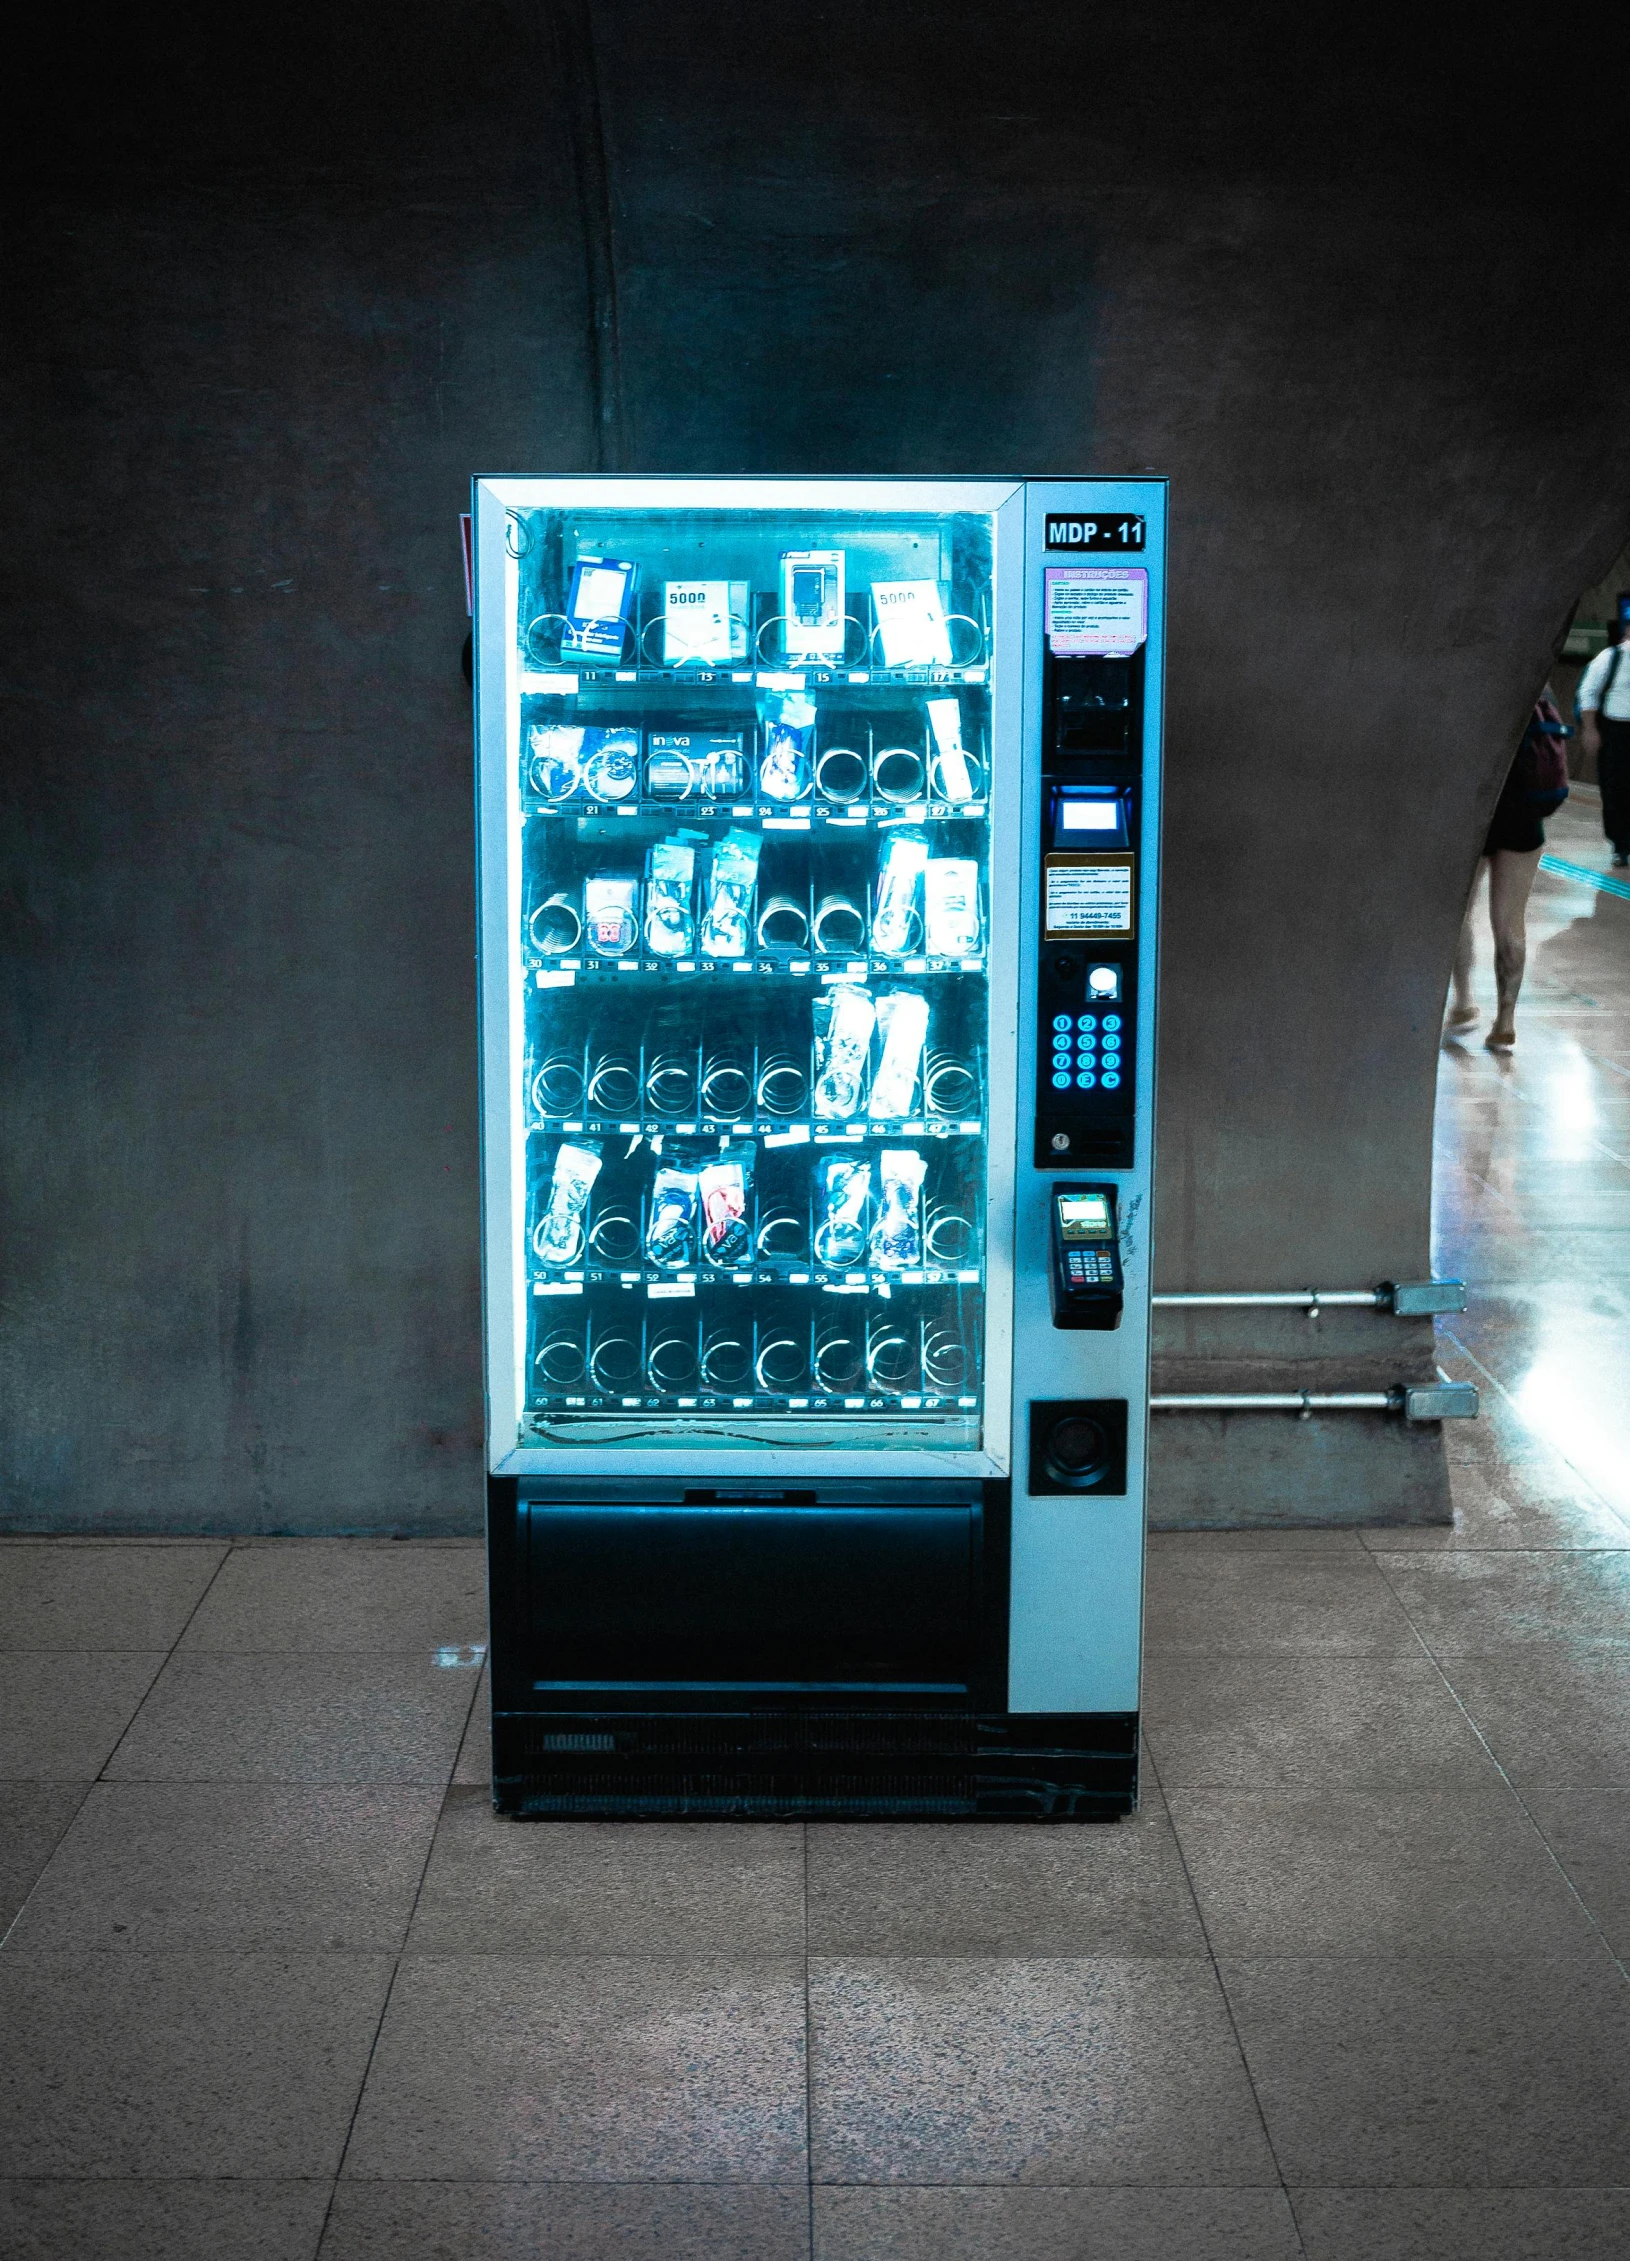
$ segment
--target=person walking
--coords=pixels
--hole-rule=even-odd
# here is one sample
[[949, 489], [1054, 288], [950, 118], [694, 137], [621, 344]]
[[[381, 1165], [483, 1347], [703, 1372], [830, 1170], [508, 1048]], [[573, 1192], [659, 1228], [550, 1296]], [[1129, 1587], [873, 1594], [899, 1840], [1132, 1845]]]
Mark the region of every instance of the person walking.
[[1630, 660], [1622, 621], [1616, 624], [1614, 639], [1591, 661], [1580, 682], [1577, 698], [1583, 751], [1595, 760], [1601, 797], [1604, 834], [1611, 843], [1614, 868], [1630, 867]]
[[1480, 1016], [1471, 992], [1477, 898], [1484, 865], [1488, 869], [1490, 922], [1493, 935], [1497, 1001], [1495, 1017], [1484, 1044], [1493, 1051], [1508, 1051], [1515, 1045], [1515, 1011], [1526, 963], [1526, 907], [1544, 847], [1543, 821], [1569, 794], [1563, 741], [1569, 736], [1548, 683], [1536, 704], [1500, 794], [1484, 842], [1457, 945], [1453, 968], [1453, 1003], [1445, 1024], [1447, 1034], [1464, 1035]]

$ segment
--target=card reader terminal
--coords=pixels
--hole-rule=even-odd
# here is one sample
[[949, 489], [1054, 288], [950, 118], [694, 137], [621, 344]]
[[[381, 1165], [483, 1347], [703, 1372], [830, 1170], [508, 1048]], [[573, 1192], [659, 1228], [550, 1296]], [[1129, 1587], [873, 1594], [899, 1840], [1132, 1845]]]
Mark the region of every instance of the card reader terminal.
[[1050, 1189], [1052, 1209], [1052, 1311], [1055, 1328], [1109, 1331], [1119, 1325], [1123, 1302], [1123, 1276], [1118, 1241], [1115, 1188], [1111, 1185], [1055, 1184]]

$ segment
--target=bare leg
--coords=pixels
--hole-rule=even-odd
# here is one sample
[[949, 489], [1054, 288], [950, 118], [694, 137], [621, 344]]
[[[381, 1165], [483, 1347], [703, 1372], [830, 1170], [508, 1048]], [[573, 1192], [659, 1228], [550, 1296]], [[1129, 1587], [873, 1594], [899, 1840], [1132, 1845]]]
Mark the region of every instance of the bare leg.
[[1474, 876], [1465, 914], [1457, 943], [1453, 967], [1453, 1000], [1445, 1026], [1451, 1031], [1464, 1030], [1478, 1019], [1478, 1011], [1472, 996], [1471, 981], [1474, 958], [1474, 924], [1480, 886], [1487, 859], [1481, 859]]
[[1515, 1010], [1526, 964], [1526, 907], [1543, 850], [1519, 852], [1498, 850], [1490, 861], [1490, 917], [1493, 931], [1498, 1010], [1485, 1043], [1494, 1048], [1507, 1049], [1515, 1043]]

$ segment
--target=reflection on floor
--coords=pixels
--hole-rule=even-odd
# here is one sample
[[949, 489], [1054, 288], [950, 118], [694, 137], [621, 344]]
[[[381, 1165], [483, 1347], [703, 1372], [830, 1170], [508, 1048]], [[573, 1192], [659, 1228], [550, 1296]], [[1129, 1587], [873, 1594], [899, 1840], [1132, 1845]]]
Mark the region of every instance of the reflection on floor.
[[[1516, 1056], [1444, 1052], [1439, 1267], [1474, 1283], [1442, 1360], [1483, 1385], [1485, 1418], [1454, 1427], [1456, 1529], [1162, 1536], [1151, 1554], [1148, 1798], [1118, 1829], [519, 1827], [493, 1820], [483, 1786], [481, 1557], [469, 1546], [0, 1543], [0, 1923], [20, 1908], [0, 1962], [0, 2253], [35, 2261], [291, 2261], [927, 2261], [1622, 2261], [1630, 2240], [1630, 1282], [1630, 903], [1544, 874]], [[1603, 863], [1574, 811], [1552, 836], [1569, 859]]]

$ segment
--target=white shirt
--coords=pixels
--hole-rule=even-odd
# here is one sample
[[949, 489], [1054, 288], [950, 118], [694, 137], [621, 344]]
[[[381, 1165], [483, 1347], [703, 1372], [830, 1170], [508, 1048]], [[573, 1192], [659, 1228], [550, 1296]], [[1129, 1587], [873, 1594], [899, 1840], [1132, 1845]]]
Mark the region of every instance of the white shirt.
[[1612, 665], [1614, 647], [1610, 645], [1592, 659], [1579, 684], [1577, 703], [1581, 713], [1600, 711], [1606, 719], [1630, 723], [1630, 643], [1619, 647], [1622, 654], [1613, 685], [1604, 703], [1601, 689]]

